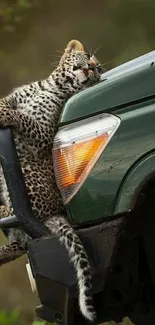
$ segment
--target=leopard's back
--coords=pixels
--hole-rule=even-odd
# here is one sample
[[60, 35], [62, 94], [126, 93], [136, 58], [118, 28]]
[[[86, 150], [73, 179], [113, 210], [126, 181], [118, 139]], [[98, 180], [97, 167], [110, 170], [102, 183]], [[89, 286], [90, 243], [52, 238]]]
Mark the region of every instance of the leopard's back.
[[[39, 86], [38, 82], [33, 82], [35, 83], [18, 88], [14, 91], [14, 95], [16, 99], [16, 104], [15, 109], [22, 110], [23, 113], [28, 115], [35, 119], [40, 123], [45, 123], [45, 119], [50, 123], [51, 133], [50, 131], [51, 139], [50, 137], [51, 148], [52, 148], [54, 136], [56, 132], [58, 119], [60, 115], [60, 104], [56, 101], [56, 97], [54, 91], [46, 89]], [[15, 141], [18, 153], [19, 153], [19, 158], [24, 158], [26, 153], [26, 155], [32, 153], [33, 157], [38, 157], [37, 147], [33, 146], [30, 140], [27, 142], [23, 134], [19, 134], [18, 130], [13, 130], [14, 134]], [[29, 128], [29, 132], [34, 134], [34, 136], [38, 136], [34, 132], [34, 130]], [[41, 138], [41, 133], [40, 136]], [[49, 154], [49, 149], [48, 152]]]
[[[34, 213], [37, 217], [43, 220], [47, 218], [52, 214], [57, 214], [63, 211], [63, 207], [59, 192], [56, 185], [54, 174], [52, 156], [52, 149], [53, 141], [57, 128], [57, 123], [60, 113], [60, 105], [55, 100], [55, 96], [52, 91], [48, 91], [39, 86], [37, 82], [15, 89], [13, 93], [15, 100], [14, 109], [21, 110], [25, 114], [30, 116], [35, 119], [40, 123], [44, 122], [45, 118], [49, 121], [51, 130], [50, 135], [50, 146], [42, 155], [30, 140], [25, 139], [24, 135], [19, 133], [15, 128], [13, 131], [15, 143], [21, 166], [30, 199]], [[1, 174], [0, 179], [2, 191], [2, 200], [4, 204], [11, 205], [4, 177], [2, 173]], [[35, 133], [35, 130], [29, 129], [29, 133]]]

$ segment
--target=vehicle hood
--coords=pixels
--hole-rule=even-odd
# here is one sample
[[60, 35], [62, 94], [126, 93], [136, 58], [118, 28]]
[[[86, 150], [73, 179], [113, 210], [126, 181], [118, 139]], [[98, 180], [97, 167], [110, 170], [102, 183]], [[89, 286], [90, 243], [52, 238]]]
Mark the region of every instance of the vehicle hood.
[[75, 95], [68, 100], [63, 109], [59, 122], [60, 125], [71, 123], [71, 122], [104, 112], [104, 111], [108, 112], [114, 108], [122, 106], [140, 99], [155, 94], [154, 79], [155, 81], [155, 51], [151, 52], [126, 63], [119, 66], [103, 74], [100, 82], [91, 87], [84, 90]]

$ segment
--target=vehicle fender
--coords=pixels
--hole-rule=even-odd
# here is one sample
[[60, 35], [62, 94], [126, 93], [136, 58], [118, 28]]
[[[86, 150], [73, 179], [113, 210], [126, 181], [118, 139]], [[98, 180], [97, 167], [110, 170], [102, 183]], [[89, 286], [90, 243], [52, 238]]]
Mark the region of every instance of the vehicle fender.
[[142, 192], [142, 188], [155, 173], [155, 151], [146, 154], [130, 167], [130, 169], [126, 174], [121, 184], [117, 193], [117, 197], [114, 209], [114, 215], [126, 212], [128, 212], [133, 209], [134, 206], [137, 198], [140, 192]]

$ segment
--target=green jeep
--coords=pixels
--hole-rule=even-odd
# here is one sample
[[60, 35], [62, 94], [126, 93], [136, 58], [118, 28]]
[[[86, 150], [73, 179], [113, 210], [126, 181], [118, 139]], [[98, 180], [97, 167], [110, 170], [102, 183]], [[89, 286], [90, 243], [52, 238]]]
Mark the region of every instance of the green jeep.
[[[97, 313], [97, 323], [113, 320], [119, 323], [126, 315], [137, 325], [155, 325], [155, 203], [155, 85], [155, 50], [103, 74], [101, 82], [73, 96], [65, 105], [59, 123], [59, 129], [56, 135], [53, 150], [53, 156], [56, 179], [59, 188], [66, 208], [66, 214], [68, 219], [76, 229], [88, 254], [92, 269], [94, 302]], [[28, 254], [29, 262], [27, 267], [33, 291], [37, 293], [41, 302], [40, 306], [36, 307], [36, 312], [39, 317], [55, 324], [67, 325], [76, 324], [87, 324], [86, 320], [80, 315], [77, 303], [77, 281], [66, 251], [59, 243], [56, 237], [40, 238], [46, 234], [45, 228], [34, 218], [26, 191], [11, 131], [7, 130], [0, 130], [0, 158], [16, 216], [1, 220], [0, 225], [2, 229], [19, 226], [19, 222], [24, 229], [32, 238], [28, 243]]]

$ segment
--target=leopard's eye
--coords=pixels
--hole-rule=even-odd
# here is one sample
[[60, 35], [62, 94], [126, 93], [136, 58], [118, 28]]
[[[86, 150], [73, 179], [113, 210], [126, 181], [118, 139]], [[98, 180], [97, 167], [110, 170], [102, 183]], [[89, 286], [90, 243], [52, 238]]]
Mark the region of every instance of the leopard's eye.
[[91, 54], [87, 53], [85, 53], [86, 58], [89, 60], [90, 60], [91, 56]]
[[73, 71], [75, 71], [81, 68], [79, 67], [81, 66], [77, 65], [73, 67]]

